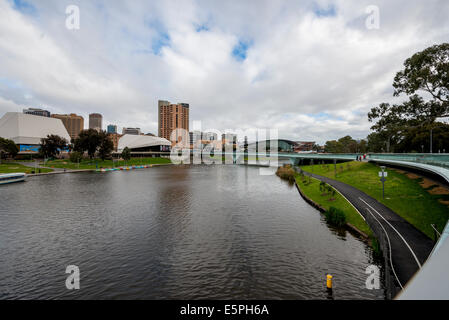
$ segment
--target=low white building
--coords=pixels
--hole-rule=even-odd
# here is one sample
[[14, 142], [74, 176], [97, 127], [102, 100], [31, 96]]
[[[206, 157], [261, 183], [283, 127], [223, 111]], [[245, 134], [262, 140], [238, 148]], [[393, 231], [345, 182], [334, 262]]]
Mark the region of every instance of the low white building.
[[136, 135], [126, 134], [119, 139], [118, 146], [118, 152], [122, 152], [127, 146], [133, 152], [149, 152], [170, 151], [171, 143], [170, 141], [164, 138], [153, 136], [140, 135]]
[[19, 146], [19, 152], [38, 152], [38, 147], [40, 144], [42, 138], [45, 138], [49, 135], [57, 135], [65, 139], [70, 143], [70, 137], [64, 125], [60, 119], [39, 116], [14, 112], [7, 112], [0, 120], [0, 137], [12, 140]]

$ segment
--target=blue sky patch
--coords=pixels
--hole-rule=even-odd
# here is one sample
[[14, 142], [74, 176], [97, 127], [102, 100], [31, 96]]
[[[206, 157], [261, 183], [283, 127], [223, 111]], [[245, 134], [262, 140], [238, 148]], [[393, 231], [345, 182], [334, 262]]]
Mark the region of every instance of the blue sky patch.
[[14, 9], [22, 13], [31, 15], [35, 15], [37, 14], [37, 10], [35, 6], [23, 0], [12, 0], [12, 5]]
[[196, 32], [209, 31], [209, 27], [205, 24], [200, 24], [202, 25], [195, 25], [195, 28]]
[[337, 12], [335, 5], [331, 4], [324, 8], [317, 5], [316, 4], [313, 10], [315, 15], [319, 17], [323, 17], [336, 16]]
[[4, 77], [0, 77], [0, 84], [1, 86], [5, 86], [9, 88], [15, 89], [18, 88], [22, 88], [22, 86], [20, 82], [15, 80], [12, 80], [8, 78]]
[[237, 45], [233, 48], [232, 52], [232, 56], [238, 61], [244, 61], [247, 57], [247, 52], [249, 48], [252, 44], [251, 42], [241, 41], [239, 41]]
[[164, 32], [159, 32], [157, 37], [152, 40], [152, 50], [154, 54], [158, 55], [160, 54], [163, 47], [171, 45], [170, 44], [170, 37], [168, 33]]
[[145, 26], [152, 30], [156, 32], [151, 41], [151, 49], [154, 55], [160, 55], [163, 48], [164, 47], [169, 47], [170, 45], [171, 39], [169, 34], [167, 30], [162, 22], [156, 19], [146, 19], [145, 22]]

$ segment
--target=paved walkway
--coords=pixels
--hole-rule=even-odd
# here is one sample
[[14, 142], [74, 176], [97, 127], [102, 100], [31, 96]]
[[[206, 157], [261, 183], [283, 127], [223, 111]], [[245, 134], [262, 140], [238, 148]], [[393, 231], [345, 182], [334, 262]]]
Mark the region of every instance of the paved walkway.
[[392, 270], [401, 287], [405, 287], [406, 284], [412, 277], [422, 266], [433, 249], [434, 244], [432, 240], [390, 209], [373, 198], [353, 187], [342, 182], [313, 174], [309, 175], [327, 183], [335, 188], [349, 200], [366, 219], [370, 214], [377, 223], [381, 224], [382, 229], [387, 235], [391, 249]]
[[35, 163], [36, 162], [16, 162], [27, 167], [41, 169], [50, 169], [55, 171], [58, 172], [58, 171], [65, 172], [64, 169], [60, 168], [54, 168], [43, 166], [39, 163], [38, 162], [37, 167]]

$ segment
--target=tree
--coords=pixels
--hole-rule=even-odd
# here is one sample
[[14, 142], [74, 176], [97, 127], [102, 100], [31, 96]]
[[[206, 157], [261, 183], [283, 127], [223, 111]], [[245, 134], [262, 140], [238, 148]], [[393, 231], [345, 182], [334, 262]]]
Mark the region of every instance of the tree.
[[69, 157], [71, 162], [74, 163], [80, 163], [83, 159], [83, 154], [77, 151], [73, 151], [70, 153], [70, 157]]
[[73, 144], [73, 150], [79, 152], [83, 153], [87, 151], [90, 158], [93, 159], [101, 142], [101, 138], [99, 132], [93, 129], [87, 129], [89, 130], [84, 130], [80, 132], [78, 138], [74, 139]]
[[404, 62], [404, 70], [398, 72], [394, 80], [393, 86], [395, 89], [394, 95], [398, 96], [402, 93], [409, 95], [413, 95], [420, 90], [430, 94], [432, 97], [431, 101], [434, 102], [434, 107], [441, 107], [435, 109], [435, 114], [439, 117], [445, 117], [449, 116], [449, 43], [444, 43], [439, 45], [435, 45], [415, 54]]
[[324, 148], [325, 152], [330, 153], [339, 153], [339, 146], [337, 141], [336, 140], [326, 141]]
[[98, 152], [99, 157], [104, 160], [110, 156], [114, 146], [112, 141], [109, 137], [105, 131], [99, 131], [91, 129], [81, 131], [78, 137], [72, 141], [73, 146], [72, 147], [73, 151], [81, 153], [87, 152], [90, 158], [93, 159]]
[[112, 141], [104, 130], [99, 133], [100, 143], [98, 148], [98, 152], [99, 156], [103, 161], [110, 156], [114, 148], [113, 142]]
[[15, 157], [19, 151], [18, 147], [17, 146], [14, 141], [7, 139], [1, 138], [0, 136], [0, 160], [1, 162], [2, 154], [8, 154], [13, 157]]
[[385, 134], [376, 132], [373, 132], [368, 135], [367, 140], [368, 140], [367, 147], [367, 151], [375, 153], [385, 152], [387, 145], [387, 138]]
[[360, 153], [364, 154], [368, 152], [368, 144], [367, 140], [363, 139], [359, 141], [358, 142], [358, 148], [357, 152]]
[[340, 153], [356, 153], [358, 148], [358, 144], [356, 140], [355, 140], [350, 136], [348, 135], [338, 140], [339, 150]]
[[410, 151], [406, 144], [412, 138], [411, 134], [418, 134], [423, 135], [433, 127], [439, 118], [449, 117], [449, 43], [438, 44], [415, 54], [404, 62], [404, 69], [397, 73], [393, 81], [394, 96], [407, 95], [409, 99], [399, 104], [382, 103], [377, 107], [372, 108], [368, 115], [368, 120], [374, 123], [371, 129], [385, 139], [386, 151]]
[[327, 141], [324, 148], [326, 153], [358, 153], [366, 151], [366, 141], [364, 140], [357, 141], [348, 135], [339, 139], [338, 141], [336, 140]]
[[40, 147], [40, 151], [42, 155], [46, 158], [54, 158], [58, 156], [61, 152], [63, 149], [67, 148], [68, 142], [66, 139], [61, 137], [57, 135], [47, 135], [47, 137], [41, 139]]
[[131, 158], [131, 152], [129, 148], [127, 147], [125, 147], [122, 152], [121, 157], [125, 160], [130, 160]]

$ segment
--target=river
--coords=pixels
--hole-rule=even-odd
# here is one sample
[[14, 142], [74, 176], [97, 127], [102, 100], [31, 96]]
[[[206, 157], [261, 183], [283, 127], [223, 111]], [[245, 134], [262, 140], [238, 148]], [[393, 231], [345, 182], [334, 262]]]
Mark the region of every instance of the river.
[[[123, 172], [66, 174], [31, 177], [24, 183], [0, 186], [0, 299], [326, 299], [331, 297], [325, 289], [325, 273], [331, 273], [334, 277], [333, 299], [385, 299], [385, 290], [367, 290], [365, 284], [367, 277], [364, 270], [373, 263], [381, 269], [381, 263], [374, 261], [372, 250], [362, 241], [352, 234], [329, 227], [322, 215], [305, 202], [294, 187], [274, 176], [260, 175], [257, 167], [222, 165], [204, 166], [169, 166]], [[68, 265], [77, 265], [80, 270], [80, 290], [68, 290], [64, 284], [68, 276], [65, 272]]]

